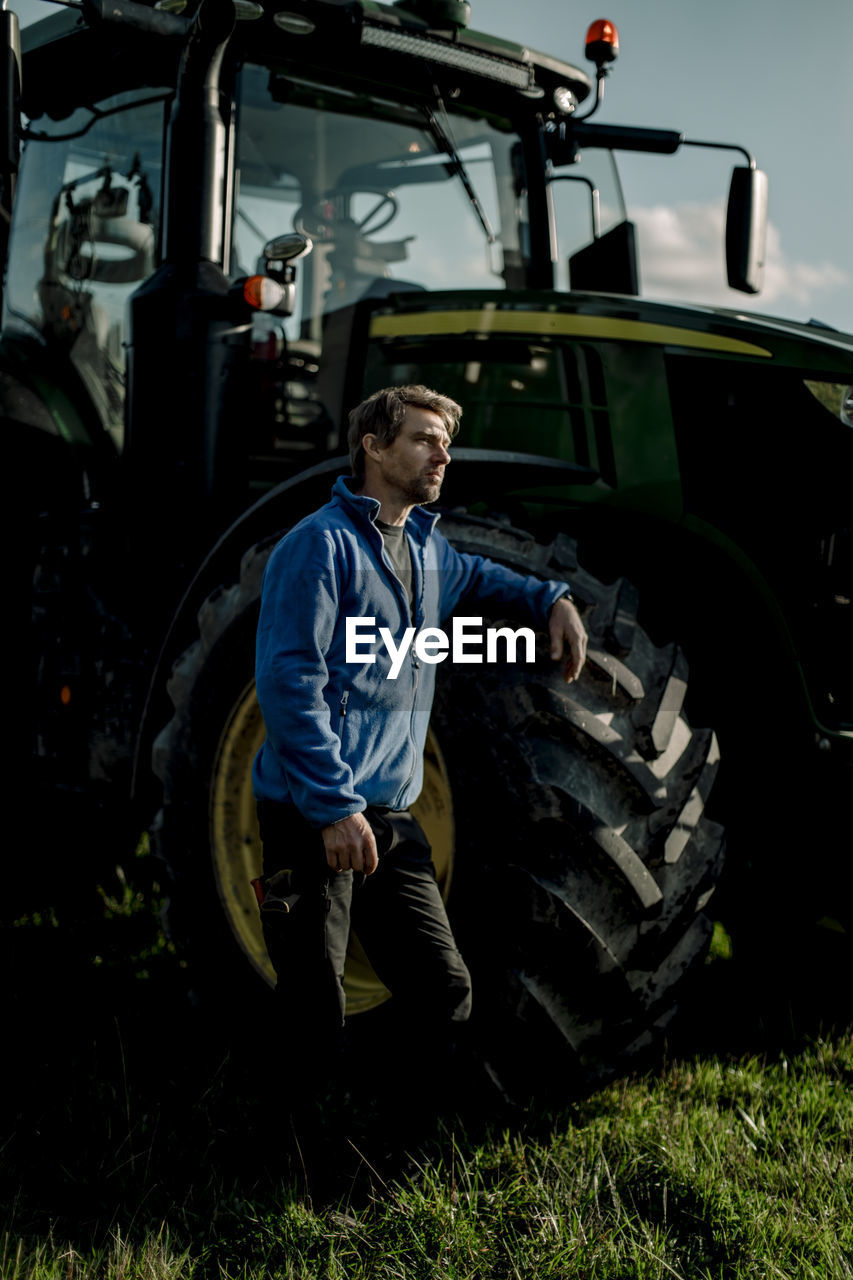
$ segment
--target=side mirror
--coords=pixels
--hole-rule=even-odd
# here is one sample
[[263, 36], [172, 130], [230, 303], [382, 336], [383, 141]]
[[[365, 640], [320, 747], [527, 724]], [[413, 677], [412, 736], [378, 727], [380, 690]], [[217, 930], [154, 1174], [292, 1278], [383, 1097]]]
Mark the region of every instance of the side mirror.
[[263, 249], [263, 258], [267, 264], [292, 262], [310, 252], [313, 246], [309, 237], [297, 232], [283, 234], [267, 242]]
[[0, 174], [7, 175], [16, 174], [19, 166], [21, 115], [21, 51], [19, 23], [16, 13], [4, 9], [0, 14], [0, 101]]
[[296, 261], [311, 252], [313, 244], [310, 238], [300, 233], [284, 233], [264, 244], [262, 256], [258, 263], [259, 276], [265, 276], [271, 286], [274, 282], [281, 290], [281, 298], [273, 305], [262, 305], [253, 303], [258, 309], [269, 310], [278, 316], [292, 316], [296, 301]]
[[754, 168], [736, 167], [732, 173], [726, 220], [726, 262], [729, 287], [750, 294], [757, 294], [762, 288], [765, 260], [768, 182], [765, 172]]

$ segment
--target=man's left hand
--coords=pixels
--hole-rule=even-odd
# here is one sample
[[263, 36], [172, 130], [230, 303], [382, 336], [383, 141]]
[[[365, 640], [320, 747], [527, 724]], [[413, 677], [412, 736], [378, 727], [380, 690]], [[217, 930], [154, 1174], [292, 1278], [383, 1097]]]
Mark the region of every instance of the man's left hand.
[[549, 631], [552, 660], [559, 661], [568, 650], [565, 668], [565, 681], [570, 683], [578, 678], [585, 663], [587, 644], [587, 635], [577, 608], [569, 599], [561, 598], [556, 601], [549, 613]]

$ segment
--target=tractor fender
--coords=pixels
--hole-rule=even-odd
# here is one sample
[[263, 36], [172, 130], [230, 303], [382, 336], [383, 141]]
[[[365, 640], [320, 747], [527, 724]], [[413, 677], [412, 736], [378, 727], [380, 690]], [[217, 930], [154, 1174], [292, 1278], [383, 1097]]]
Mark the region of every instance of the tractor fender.
[[638, 589], [643, 603], [640, 622], [659, 643], [670, 634], [678, 634], [690, 661], [693, 709], [702, 712], [701, 697], [707, 691], [711, 706], [705, 710], [719, 730], [721, 708], [737, 700], [734, 691], [746, 680], [751, 702], [757, 697], [756, 661], [760, 661], [766, 682], [773, 685], [772, 700], [784, 699], [790, 715], [819, 728], [786, 611], [760, 565], [722, 530], [686, 513], [677, 521], [665, 521], [649, 513], [601, 502], [578, 507], [572, 514], [572, 536], [576, 536], [583, 561], [605, 582], [623, 575]]

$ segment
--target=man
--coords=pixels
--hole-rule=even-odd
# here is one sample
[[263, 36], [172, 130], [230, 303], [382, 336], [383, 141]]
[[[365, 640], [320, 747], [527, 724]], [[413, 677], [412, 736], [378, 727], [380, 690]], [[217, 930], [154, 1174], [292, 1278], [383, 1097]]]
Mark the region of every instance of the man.
[[[519, 610], [550, 635], [552, 659], [566, 658], [565, 679], [576, 680], [584, 664], [587, 635], [565, 584], [524, 577], [479, 556], [460, 554], [437, 531], [438, 516], [422, 508], [438, 498], [462, 410], [452, 400], [420, 385], [377, 391], [350, 414], [349, 445], [354, 477], [336, 481], [331, 502], [299, 523], [274, 549], [266, 569], [257, 642], [257, 690], [268, 736], [255, 761], [254, 782], [264, 847], [265, 883], [272, 897], [264, 910], [265, 936], [290, 1024], [309, 1041], [298, 1050], [303, 1063], [329, 1060], [344, 1019], [343, 967], [351, 924], [378, 974], [403, 1010], [412, 1010], [423, 1042], [437, 1052], [471, 1011], [470, 977], [452, 935], [432, 868], [428, 840], [408, 810], [421, 789], [423, 753], [433, 695], [436, 663], [419, 659], [411, 636], [445, 621], [452, 612], [500, 604]], [[347, 618], [387, 630], [390, 644], [353, 649]]]

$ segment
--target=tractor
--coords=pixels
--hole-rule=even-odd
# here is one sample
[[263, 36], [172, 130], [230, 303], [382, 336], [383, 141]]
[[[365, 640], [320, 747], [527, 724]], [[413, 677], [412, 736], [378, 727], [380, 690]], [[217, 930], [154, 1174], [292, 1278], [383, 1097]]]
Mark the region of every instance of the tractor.
[[[643, 299], [635, 231], [623, 202], [616, 157], [622, 150], [674, 155], [692, 142], [678, 132], [597, 120], [619, 36], [605, 20], [589, 28], [587, 70], [473, 30], [466, 0], [82, 0], [24, 30], [4, 11], [1, 411], [21, 454], [33, 620], [28, 643], [31, 766], [25, 785], [41, 866], [61, 861], [69, 831], [82, 857], [118, 856], [148, 830], [168, 884], [167, 926], [201, 987], [268, 994], [271, 978], [251, 883], [261, 860], [250, 766], [265, 733], [253, 686], [254, 637], [264, 565], [274, 544], [347, 473], [345, 416], [367, 394], [389, 384], [427, 383], [463, 404], [463, 425], [441, 500], [443, 532], [460, 548], [572, 585], [591, 639], [584, 678], [566, 687], [543, 648], [535, 664], [442, 667], [417, 813], [433, 844], [438, 877], [477, 987], [484, 1042], [496, 1059], [514, 1049], [557, 1078], [599, 1078], [659, 1042], [708, 954], [726, 830], [733, 926], [775, 947], [791, 904], [842, 920], [849, 894], [843, 811], [853, 749], [850, 480], [853, 457], [853, 339], [826, 327]], [[768, 180], [738, 144], [724, 235], [728, 283], [749, 294], [761, 289]], [[347, 974], [349, 1012], [368, 1013], [388, 997], [353, 938]]]

